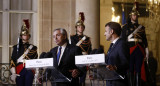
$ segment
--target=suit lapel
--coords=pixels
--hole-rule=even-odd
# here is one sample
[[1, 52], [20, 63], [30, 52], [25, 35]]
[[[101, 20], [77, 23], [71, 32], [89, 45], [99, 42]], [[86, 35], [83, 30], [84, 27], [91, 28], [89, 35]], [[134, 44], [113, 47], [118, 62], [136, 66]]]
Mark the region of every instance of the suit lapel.
[[112, 47], [109, 53], [107, 54], [106, 63], [108, 63], [108, 61], [112, 52], [119, 42], [120, 39], [118, 39], [114, 45]]
[[119, 42], [120, 39], [118, 39], [111, 49], [108, 55], [109, 57], [111, 53], [112, 52]]
[[69, 50], [68, 46], [69, 47], [68, 43], [64, 51], [59, 64], [58, 66], [60, 66], [61, 65], [63, 60], [69, 56], [66, 55], [69, 55], [68, 50]]
[[53, 52], [54, 63], [54, 67], [57, 68], [58, 66], [57, 57], [57, 53], [58, 47], [56, 47]]

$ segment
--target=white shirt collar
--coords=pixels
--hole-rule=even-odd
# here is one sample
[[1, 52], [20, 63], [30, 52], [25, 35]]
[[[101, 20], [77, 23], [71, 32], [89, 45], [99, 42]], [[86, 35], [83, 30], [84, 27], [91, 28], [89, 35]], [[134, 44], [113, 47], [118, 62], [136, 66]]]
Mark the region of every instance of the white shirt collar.
[[[63, 49], [65, 49], [67, 45], [67, 42], [65, 43], [61, 46], [62, 48]], [[60, 47], [60, 46], [58, 47], [59, 49]]]
[[120, 38], [118, 36], [115, 40], [114, 39], [112, 43], [115, 44], [118, 39]]

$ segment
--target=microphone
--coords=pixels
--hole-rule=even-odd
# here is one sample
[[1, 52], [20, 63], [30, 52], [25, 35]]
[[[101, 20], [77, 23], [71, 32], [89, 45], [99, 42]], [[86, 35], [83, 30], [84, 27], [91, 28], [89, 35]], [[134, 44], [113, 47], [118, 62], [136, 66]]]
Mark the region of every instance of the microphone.
[[46, 52], [42, 52], [40, 56], [40, 58], [44, 58], [44, 57], [46, 54]]
[[104, 53], [104, 52], [103, 48], [99, 47], [98, 49], [93, 49], [90, 54], [99, 54]]
[[47, 52], [44, 57], [45, 58], [51, 58], [52, 57], [52, 53], [51, 52]]
[[100, 47], [96, 50], [95, 54], [99, 54], [104, 53], [104, 50]]
[[96, 54], [95, 51], [96, 53], [97, 49], [93, 49], [90, 54]]

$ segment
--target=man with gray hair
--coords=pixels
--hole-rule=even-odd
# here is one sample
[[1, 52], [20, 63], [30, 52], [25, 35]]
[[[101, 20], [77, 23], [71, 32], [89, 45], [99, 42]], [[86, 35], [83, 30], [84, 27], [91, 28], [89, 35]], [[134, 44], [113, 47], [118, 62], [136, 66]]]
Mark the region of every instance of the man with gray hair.
[[[75, 55], [80, 55], [82, 54], [80, 48], [77, 47], [69, 44], [68, 42], [67, 33], [65, 29], [61, 28], [58, 28], [53, 31], [53, 39], [54, 41], [58, 46], [55, 47], [50, 50], [50, 52], [52, 56], [54, 59], [54, 67], [59, 71], [65, 76], [70, 79], [71, 79], [71, 82], [64, 82], [56, 83], [56, 86], [79, 86], [79, 81], [78, 77], [83, 74], [78, 68], [75, 64]], [[53, 75], [52, 72], [51, 74]]]

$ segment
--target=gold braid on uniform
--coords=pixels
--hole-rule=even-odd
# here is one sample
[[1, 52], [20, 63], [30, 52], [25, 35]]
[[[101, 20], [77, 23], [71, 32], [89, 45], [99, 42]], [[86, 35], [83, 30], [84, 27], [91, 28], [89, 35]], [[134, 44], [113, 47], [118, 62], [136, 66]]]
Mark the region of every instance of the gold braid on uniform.
[[141, 29], [136, 33], [134, 35], [135, 39], [136, 38], [138, 37], [143, 38], [139, 35], [145, 31]]
[[15, 67], [16, 66], [13, 61], [14, 60], [11, 60], [10, 69], [13, 65]]
[[[84, 40], [80, 45], [80, 47], [83, 51], [88, 53], [89, 50], [91, 45], [90, 38], [88, 41]], [[83, 48], [85, 47], [88, 47], [87, 51]], [[80, 40], [81, 40], [80, 36], [79, 39]]]
[[34, 58], [35, 59], [37, 59], [38, 56], [37, 52]]
[[82, 43], [83, 45], [87, 45], [85, 46], [83, 47], [88, 47], [90, 45], [90, 41], [85, 41], [85, 39]]
[[[81, 44], [82, 47], [86, 47], [90, 46], [91, 42], [90, 43], [90, 38], [88, 41], [84, 40]], [[79, 40], [83, 39], [79, 37]]]
[[84, 52], [88, 52], [87, 53], [87, 55], [90, 47], [90, 44], [89, 46], [87, 50], [87, 51], [80, 45], [80, 47]]
[[[139, 43], [136, 41], [135, 41], [134, 40], [135, 44]], [[136, 35], [134, 35], [134, 39], [136, 39]]]
[[[29, 55], [32, 55], [36, 53], [37, 53], [37, 49], [35, 50], [30, 50], [26, 56], [24, 57], [27, 59], [31, 59], [27, 56]], [[28, 49], [25, 45], [24, 49], [25, 47], [25, 51], [24, 52]], [[37, 56], [36, 54], [35, 56]]]
[[32, 55], [36, 53], [38, 51], [36, 50], [30, 50], [30, 53], [29, 51], [28, 55]]
[[[38, 50], [33, 50], [31, 53], [31, 51], [27, 54], [25, 58], [27, 59], [31, 59], [27, 56], [29, 55], [33, 55], [38, 52], [36, 51]], [[34, 58], [38, 55], [36, 54]]]
[[25, 59], [29, 60], [30, 58], [27, 56], [25, 56]]
[[[134, 39], [138, 38], [136, 37], [143, 38], [139, 35], [143, 32], [144, 32], [144, 29], [140, 29], [137, 33], [134, 34]], [[136, 45], [138, 41], [135, 41], [135, 43]], [[136, 26], [135, 28], [137, 28]]]

